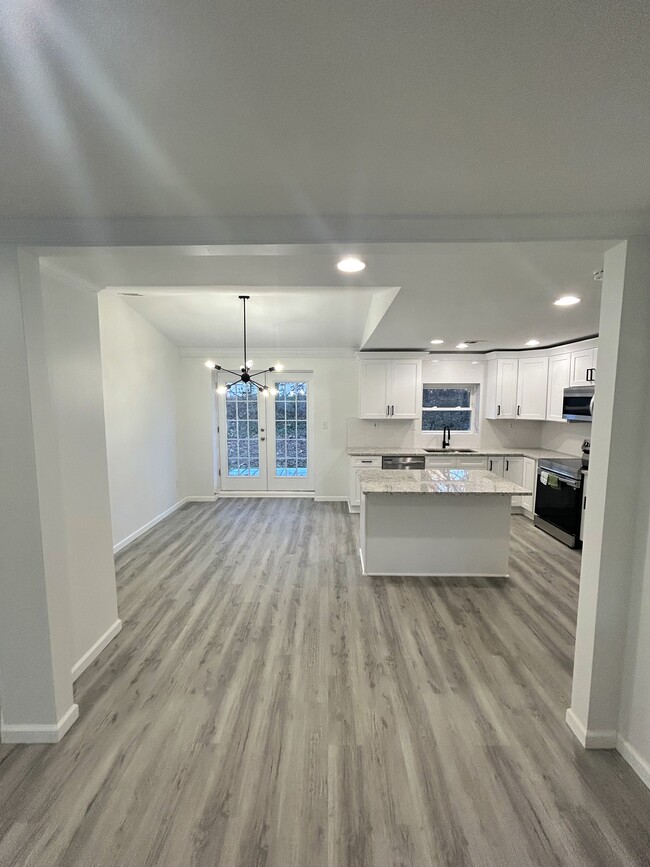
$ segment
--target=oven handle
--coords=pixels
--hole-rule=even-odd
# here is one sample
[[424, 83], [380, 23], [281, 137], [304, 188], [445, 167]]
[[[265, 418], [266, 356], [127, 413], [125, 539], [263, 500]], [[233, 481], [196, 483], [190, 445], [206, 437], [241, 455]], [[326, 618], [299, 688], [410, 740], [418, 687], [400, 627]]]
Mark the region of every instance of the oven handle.
[[539, 480], [539, 478], [543, 472], [549, 473], [558, 477], [562, 483], [572, 488], [578, 490], [581, 486], [581, 482], [571, 478], [562, 475], [556, 472], [551, 471], [542, 469], [538, 467], [537, 475]]

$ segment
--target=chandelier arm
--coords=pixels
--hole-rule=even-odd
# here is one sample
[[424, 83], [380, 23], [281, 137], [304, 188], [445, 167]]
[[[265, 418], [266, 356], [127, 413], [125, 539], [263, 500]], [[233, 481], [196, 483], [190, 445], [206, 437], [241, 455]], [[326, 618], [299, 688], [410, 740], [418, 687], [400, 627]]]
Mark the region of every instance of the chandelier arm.
[[237, 372], [221, 367], [220, 370], [231, 374], [234, 376], [241, 377], [241, 372]]

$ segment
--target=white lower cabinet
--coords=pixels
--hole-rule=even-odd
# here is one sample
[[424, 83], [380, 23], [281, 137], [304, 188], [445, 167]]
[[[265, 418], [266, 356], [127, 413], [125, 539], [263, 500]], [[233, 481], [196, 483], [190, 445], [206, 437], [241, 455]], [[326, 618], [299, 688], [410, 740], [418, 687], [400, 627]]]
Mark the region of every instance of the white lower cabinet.
[[527, 489], [533, 491], [532, 495], [521, 497], [521, 504], [524, 512], [528, 517], [533, 518], [534, 514], [535, 497], [537, 477], [537, 461], [533, 459], [524, 457], [523, 462], [523, 475], [522, 486]]
[[[524, 458], [515, 456], [488, 456], [487, 461], [487, 469], [515, 484], [522, 485], [524, 469]], [[513, 511], [519, 512], [523, 508], [522, 497], [512, 497], [511, 503]]]
[[453, 469], [486, 469], [487, 461], [486, 457], [482, 455], [452, 455], [446, 456], [427, 456], [425, 460], [425, 465], [426, 469], [442, 468]]
[[359, 511], [360, 507], [360, 484], [359, 473], [364, 469], [381, 469], [382, 465], [382, 460], [381, 456], [354, 456], [350, 457], [349, 474], [348, 504], [350, 511]]

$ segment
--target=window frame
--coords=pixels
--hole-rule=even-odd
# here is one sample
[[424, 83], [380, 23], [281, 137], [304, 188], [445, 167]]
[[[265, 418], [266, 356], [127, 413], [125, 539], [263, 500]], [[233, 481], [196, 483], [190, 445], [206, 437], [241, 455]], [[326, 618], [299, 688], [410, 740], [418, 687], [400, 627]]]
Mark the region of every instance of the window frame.
[[428, 388], [443, 389], [461, 389], [468, 390], [470, 395], [469, 406], [458, 409], [454, 407], [441, 407], [437, 411], [454, 412], [470, 412], [470, 426], [468, 430], [452, 430], [453, 436], [476, 435], [478, 431], [479, 383], [451, 383], [447, 382], [441, 383], [423, 382], [421, 391], [420, 412], [420, 433], [424, 435], [439, 435], [443, 433], [443, 429], [429, 430], [423, 428], [424, 412], [436, 411], [433, 407], [424, 407], [424, 390]]

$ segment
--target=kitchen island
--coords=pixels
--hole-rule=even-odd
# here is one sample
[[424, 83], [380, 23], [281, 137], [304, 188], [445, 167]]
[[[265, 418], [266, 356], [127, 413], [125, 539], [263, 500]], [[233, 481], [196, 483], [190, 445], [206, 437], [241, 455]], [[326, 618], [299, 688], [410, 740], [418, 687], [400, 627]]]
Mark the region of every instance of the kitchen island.
[[370, 576], [507, 576], [510, 534], [511, 498], [533, 493], [486, 470], [441, 469], [424, 470], [365, 470], [360, 473], [361, 498], [360, 549], [363, 573]]

